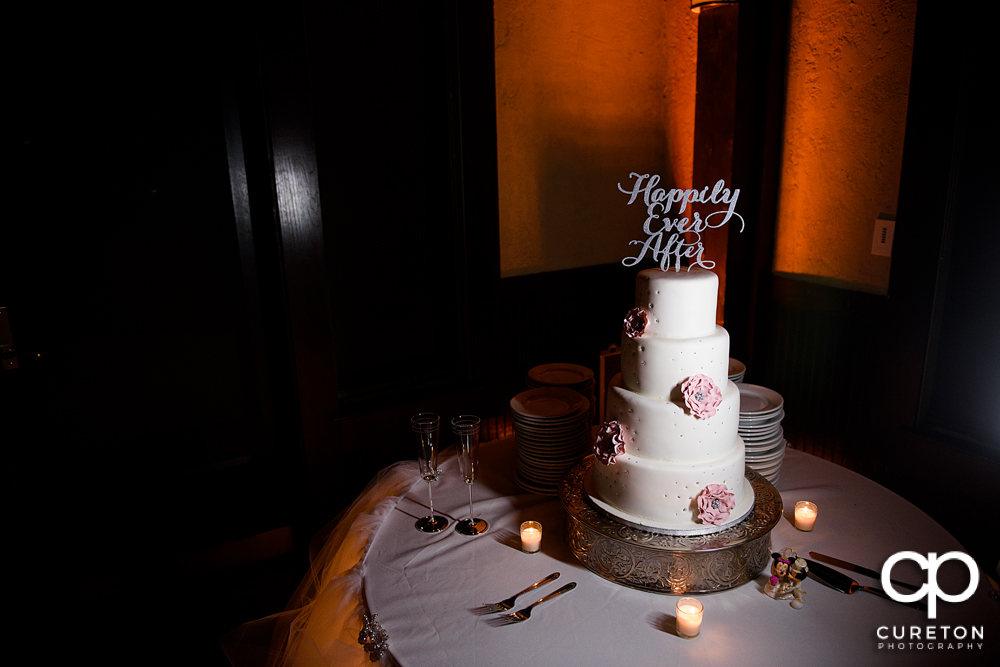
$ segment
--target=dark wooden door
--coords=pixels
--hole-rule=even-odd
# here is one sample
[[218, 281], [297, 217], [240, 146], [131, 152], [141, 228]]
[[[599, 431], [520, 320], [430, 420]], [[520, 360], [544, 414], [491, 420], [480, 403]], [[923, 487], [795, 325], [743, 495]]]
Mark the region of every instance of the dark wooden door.
[[233, 115], [238, 67], [255, 69], [253, 60], [233, 64], [222, 16], [141, 12], [127, 16], [87, 14], [56, 19], [26, 12], [19, 17], [13, 109], [6, 159], [11, 176], [3, 225], [0, 304], [7, 308], [21, 367], [0, 376], [5, 403], [4, 449], [12, 455], [16, 499], [31, 541], [56, 531], [77, 544], [79, 561], [98, 570], [142, 552], [167, 557], [287, 523], [300, 472], [294, 429], [283, 394], [288, 386], [286, 324], [279, 290], [262, 285], [278, 258], [260, 256], [260, 246], [241, 241], [230, 170]]
[[491, 7], [444, 0], [391, 12], [316, 3], [251, 3], [225, 12], [137, 7], [105, 12], [89, 8], [74, 15], [17, 10], [4, 52], [12, 75], [5, 149], [7, 210], [0, 217], [0, 304], [8, 315], [21, 367], [0, 373], [0, 434], [13, 527], [15, 597], [26, 603], [25, 630], [53, 598], [76, 623], [66, 636], [77, 647], [104, 635], [103, 619], [115, 618], [119, 656], [147, 655], [153, 631], [167, 654], [183, 652], [182, 637], [206, 600], [190, 594], [189, 565], [229, 567], [270, 554], [251, 538], [277, 531], [304, 545], [317, 527], [334, 518], [382, 466], [408, 456], [410, 410], [479, 411], [496, 356], [498, 253]]
[[7, 307], [18, 350], [43, 355], [0, 377], [16, 426], [5, 431], [25, 525], [35, 541], [57, 524], [77, 536], [94, 568], [109, 564], [110, 555], [152, 551], [166, 558], [304, 520], [308, 531], [333, 517], [381, 467], [406, 456], [410, 410], [497, 412], [489, 390], [503, 315], [499, 312], [492, 12], [444, 0], [383, 15], [372, 9], [262, 3], [238, 12], [87, 14], [56, 20], [26, 11], [18, 19], [15, 117], [6, 156], [14, 174], [4, 226], [0, 305]]

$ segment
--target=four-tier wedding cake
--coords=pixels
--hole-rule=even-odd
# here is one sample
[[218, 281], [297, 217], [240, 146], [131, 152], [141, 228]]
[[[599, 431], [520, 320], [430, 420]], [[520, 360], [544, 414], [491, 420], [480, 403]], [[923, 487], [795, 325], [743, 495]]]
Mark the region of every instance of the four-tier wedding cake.
[[738, 436], [740, 397], [739, 388], [728, 379], [729, 333], [715, 323], [719, 278], [712, 272], [698, 268], [664, 271], [657, 268], [642, 271], [637, 275], [636, 307], [627, 314], [622, 339], [621, 373], [613, 378], [607, 393], [606, 418], [595, 439], [593, 473], [585, 488], [597, 507], [624, 523], [656, 531], [681, 534], [702, 534], [720, 531], [742, 520], [753, 509], [754, 493], [744, 471], [744, 444]]

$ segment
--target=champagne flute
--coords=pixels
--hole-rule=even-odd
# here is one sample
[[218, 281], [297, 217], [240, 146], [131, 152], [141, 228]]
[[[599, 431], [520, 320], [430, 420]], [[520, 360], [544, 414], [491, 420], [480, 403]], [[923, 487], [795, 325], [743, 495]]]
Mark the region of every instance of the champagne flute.
[[411, 418], [412, 429], [419, 435], [420, 445], [418, 463], [422, 478], [428, 483], [430, 514], [418, 520], [415, 525], [418, 530], [428, 533], [436, 533], [447, 527], [448, 521], [444, 516], [434, 515], [432, 491], [432, 483], [436, 481], [442, 472], [437, 466], [437, 459], [439, 451], [439, 437], [440, 417], [436, 414], [422, 411]]
[[479, 465], [479, 440], [480, 418], [470, 415], [461, 415], [451, 420], [453, 431], [458, 439], [458, 454], [460, 471], [469, 489], [470, 518], [459, 521], [456, 525], [456, 531], [463, 535], [472, 536], [484, 533], [490, 527], [484, 519], [474, 517], [472, 494], [472, 486], [476, 478]]

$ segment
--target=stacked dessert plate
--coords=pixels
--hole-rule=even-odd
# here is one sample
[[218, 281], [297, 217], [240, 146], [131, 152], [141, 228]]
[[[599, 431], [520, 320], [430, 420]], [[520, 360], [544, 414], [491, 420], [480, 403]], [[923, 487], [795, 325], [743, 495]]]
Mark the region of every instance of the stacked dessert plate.
[[564, 387], [578, 392], [590, 401], [589, 423], [593, 424], [596, 414], [597, 400], [596, 402], [594, 372], [589, 368], [579, 365], [559, 363], [552, 363], [534, 367], [528, 373], [526, 380], [527, 386], [531, 388], [548, 387]]
[[739, 384], [740, 394], [740, 419], [738, 432], [745, 445], [745, 455], [746, 465], [756, 471], [773, 484], [777, 482], [787, 443], [784, 438], [781, 423], [784, 416], [783, 399], [779, 393], [767, 388], [750, 384]]
[[518, 394], [510, 401], [518, 456], [516, 482], [527, 491], [556, 496], [559, 483], [567, 473], [592, 448], [589, 421], [590, 403], [582, 394], [564, 387], [539, 387]]
[[728, 379], [736, 383], [740, 383], [743, 381], [746, 371], [746, 366], [738, 360], [730, 357], [728, 361]]

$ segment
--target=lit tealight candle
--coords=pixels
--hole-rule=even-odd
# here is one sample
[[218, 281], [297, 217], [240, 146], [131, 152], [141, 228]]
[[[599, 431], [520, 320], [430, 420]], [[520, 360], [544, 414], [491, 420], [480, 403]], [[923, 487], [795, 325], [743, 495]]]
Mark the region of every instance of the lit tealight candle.
[[701, 602], [693, 598], [682, 598], [676, 602], [676, 625], [677, 635], [686, 639], [693, 639], [699, 636], [703, 615], [703, 606]]
[[521, 547], [523, 552], [528, 553], [535, 553], [540, 551], [540, 547], [542, 535], [542, 525], [536, 521], [524, 521], [520, 527]]
[[808, 501], [798, 501], [795, 505], [795, 527], [801, 531], [810, 532], [813, 530], [818, 511], [817, 505]]

